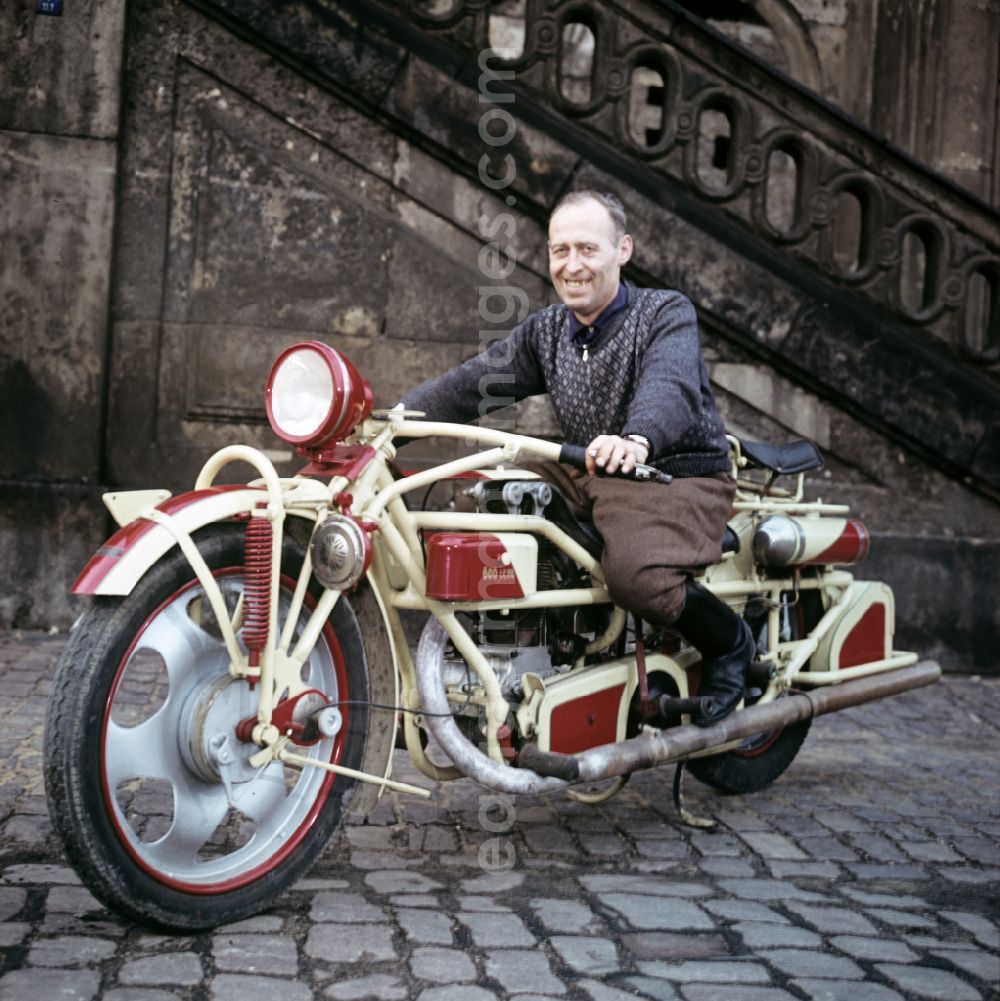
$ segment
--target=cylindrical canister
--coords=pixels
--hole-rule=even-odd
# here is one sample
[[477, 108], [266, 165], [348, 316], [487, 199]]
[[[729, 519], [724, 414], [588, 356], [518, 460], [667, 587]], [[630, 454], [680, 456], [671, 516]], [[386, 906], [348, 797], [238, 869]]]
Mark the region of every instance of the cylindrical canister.
[[867, 554], [869, 546], [869, 535], [863, 523], [859, 519], [827, 517], [794, 517], [783, 515], [774, 515], [766, 518], [757, 526], [750, 546], [758, 563], [771, 568], [810, 565], [849, 565], [861, 562]]

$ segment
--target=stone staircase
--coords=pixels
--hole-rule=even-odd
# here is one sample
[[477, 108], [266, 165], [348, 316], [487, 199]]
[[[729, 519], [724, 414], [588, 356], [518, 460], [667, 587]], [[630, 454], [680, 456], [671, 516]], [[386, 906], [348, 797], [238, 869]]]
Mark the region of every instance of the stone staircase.
[[630, 209], [637, 245], [636, 280], [682, 288], [695, 302], [704, 326], [948, 473], [993, 497], [999, 496], [998, 427], [1000, 416], [1000, 216], [995, 209], [925, 167], [669, 2], [649, 0], [485, 3], [479, 0], [348, 0], [303, 5], [300, 18], [275, 24], [263, 5], [217, 0], [247, 26], [329, 81], [333, 77], [378, 118], [457, 172], [516, 200], [518, 211], [542, 221], [555, 198], [569, 185], [602, 184], [616, 189]]

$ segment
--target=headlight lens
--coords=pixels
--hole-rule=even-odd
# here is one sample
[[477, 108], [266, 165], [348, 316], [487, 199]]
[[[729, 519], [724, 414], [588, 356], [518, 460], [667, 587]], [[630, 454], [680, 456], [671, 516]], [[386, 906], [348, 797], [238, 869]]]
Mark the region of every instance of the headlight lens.
[[371, 409], [371, 392], [368, 382], [361, 378], [349, 361], [328, 345], [314, 341], [296, 345], [279, 355], [272, 368], [267, 382], [266, 407], [271, 427], [280, 438], [301, 448], [317, 449], [344, 439], [355, 426], [367, 417]]
[[279, 435], [291, 438], [308, 438], [321, 428], [329, 413], [334, 394], [333, 380], [329, 369], [320, 355], [313, 350], [299, 350], [287, 356], [275, 369], [271, 388], [272, 426]]

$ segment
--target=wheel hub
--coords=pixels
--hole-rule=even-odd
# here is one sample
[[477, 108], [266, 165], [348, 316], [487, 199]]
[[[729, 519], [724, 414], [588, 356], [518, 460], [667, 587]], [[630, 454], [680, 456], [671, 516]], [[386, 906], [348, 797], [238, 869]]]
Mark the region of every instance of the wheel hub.
[[224, 675], [206, 681], [195, 687], [187, 699], [182, 711], [178, 737], [181, 755], [188, 768], [203, 781], [228, 784], [250, 781], [256, 772], [248, 761], [257, 748], [237, 741], [235, 734], [236, 723], [255, 709], [256, 699], [243, 680]]

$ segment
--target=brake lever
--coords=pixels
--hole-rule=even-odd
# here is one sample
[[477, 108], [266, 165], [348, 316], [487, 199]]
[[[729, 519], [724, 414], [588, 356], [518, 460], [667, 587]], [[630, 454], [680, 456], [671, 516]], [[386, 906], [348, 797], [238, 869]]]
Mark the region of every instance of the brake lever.
[[643, 464], [636, 464], [630, 473], [625, 475], [629, 478], [639, 481], [646, 481], [664, 484], [668, 484], [672, 482], [672, 475], [663, 472], [649, 465]]

